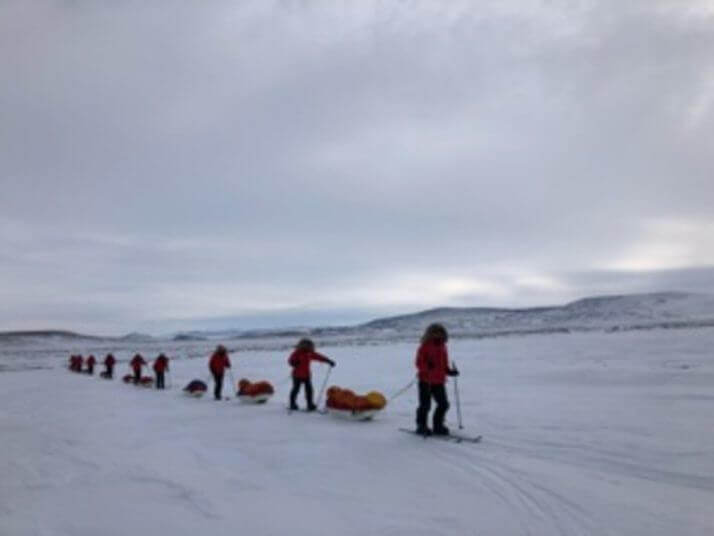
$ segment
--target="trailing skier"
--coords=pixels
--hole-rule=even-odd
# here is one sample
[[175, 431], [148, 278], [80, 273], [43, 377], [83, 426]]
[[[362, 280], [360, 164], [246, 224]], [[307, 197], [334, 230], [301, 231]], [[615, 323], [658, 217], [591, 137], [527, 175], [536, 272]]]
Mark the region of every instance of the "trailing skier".
[[209, 369], [214, 379], [215, 384], [214, 395], [215, 400], [221, 400], [222, 394], [223, 379], [226, 368], [231, 368], [231, 364], [229, 358], [227, 349], [222, 345], [218, 345], [211, 357], [209, 361]]
[[116, 360], [113, 355], [114, 354], [108, 353], [104, 360], [105, 371], [101, 374], [104, 378], [111, 379], [113, 378], [113, 370]]
[[169, 358], [162, 353], [155, 360], [153, 365], [153, 369], [156, 375], [156, 382], [155, 384], [157, 389], [165, 389], [165, 371], [169, 371]]
[[288, 363], [293, 369], [292, 373], [293, 387], [290, 394], [290, 410], [298, 410], [296, 399], [301, 386], [305, 385], [305, 395], [307, 406], [307, 411], [315, 411], [317, 408], [313, 401], [313, 388], [311, 380], [310, 361], [316, 361], [327, 363], [331, 368], [337, 364], [329, 358], [316, 352], [313, 341], [307, 338], [304, 338], [299, 341], [294, 350], [289, 358]]
[[[417, 433], [424, 435], [449, 435], [449, 430], [444, 424], [444, 419], [449, 406], [445, 385], [447, 376], [458, 376], [458, 370], [449, 366], [447, 347], [448, 333], [443, 325], [435, 323], [427, 327], [423, 335], [416, 356], [416, 366], [418, 370], [419, 384], [419, 404], [416, 414]], [[432, 397], [436, 403], [436, 408], [433, 415], [433, 429], [428, 429], [427, 422]]]
[[130, 366], [133, 372], [133, 380], [134, 384], [139, 384], [141, 380], [141, 375], [142, 365], [149, 365], [141, 355], [137, 353], [130, 362]]
[[87, 366], [86, 372], [90, 375], [93, 375], [94, 369], [95, 363], [96, 365], [96, 361], [95, 356], [91, 355], [87, 358], [86, 362]]

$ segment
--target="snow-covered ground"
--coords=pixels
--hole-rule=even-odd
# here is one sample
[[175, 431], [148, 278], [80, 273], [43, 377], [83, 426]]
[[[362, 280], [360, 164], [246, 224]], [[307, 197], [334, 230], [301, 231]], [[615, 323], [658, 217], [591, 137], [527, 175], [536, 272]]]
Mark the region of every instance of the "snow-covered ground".
[[[373, 422], [353, 423], [318, 414], [288, 414], [284, 408], [289, 388], [286, 351], [256, 351], [233, 354], [235, 378], [268, 379], [276, 385], [277, 394], [266, 406], [250, 407], [233, 400], [187, 399], [178, 389], [191, 379], [207, 377], [206, 359], [179, 359], [172, 362], [172, 389], [161, 393], [71, 373], [62, 368], [66, 355], [45, 351], [41, 363], [54, 368], [0, 373], [0, 534], [10, 536], [115, 536], [226, 534], [455, 535], [714, 535], [714, 430], [711, 411], [714, 404], [714, 328], [496, 338], [450, 342], [450, 353], [463, 373], [459, 380], [465, 431], [485, 435], [482, 444], [456, 444], [399, 433], [399, 426], [412, 426], [416, 395], [414, 388], [397, 399]], [[339, 362], [329, 382], [358, 391], [378, 389], [390, 396], [411, 381], [415, 344], [331, 347], [323, 350]], [[318, 389], [326, 368], [312, 367]], [[452, 389], [449, 422], [457, 426]]]

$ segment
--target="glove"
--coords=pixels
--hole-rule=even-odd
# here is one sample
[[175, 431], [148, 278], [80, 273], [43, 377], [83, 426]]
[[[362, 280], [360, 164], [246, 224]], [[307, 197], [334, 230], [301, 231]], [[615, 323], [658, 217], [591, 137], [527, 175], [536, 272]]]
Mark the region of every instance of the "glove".
[[447, 375], [449, 376], [456, 377], [460, 375], [460, 374], [457, 368], [447, 369]]
[[331, 360], [329, 360], [328, 363], [330, 367], [335, 367], [336, 365], [335, 361]]

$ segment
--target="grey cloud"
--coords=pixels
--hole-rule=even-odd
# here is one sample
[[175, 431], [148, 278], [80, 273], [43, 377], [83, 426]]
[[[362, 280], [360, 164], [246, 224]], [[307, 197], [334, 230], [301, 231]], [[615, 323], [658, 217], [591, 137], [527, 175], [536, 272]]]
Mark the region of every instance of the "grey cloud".
[[[512, 305], [629, 288], [643, 290], [638, 281], [685, 283], [688, 276], [700, 290], [711, 290], [710, 280], [685, 271], [682, 279], [664, 277], [662, 270], [684, 262], [662, 252], [682, 241], [691, 243], [695, 265], [714, 264], [713, 244], [694, 230], [659, 236], [652, 222], [702, 230], [713, 224], [710, 140], [714, 131], [714, 71], [709, 60], [714, 46], [714, 19], [695, 2], [640, 2], [418, 2], [404, 3], [280, 2], [150, 3], [136, 2], [4, 3], [0, 5], [0, 68], [7, 83], [0, 85], [1, 289], [24, 314], [21, 322], [11, 315], [0, 318], [10, 328], [51, 321], [63, 304], [77, 313], [71, 319], [110, 330], [159, 323], [180, 308], [182, 317], [229, 315], [231, 297], [236, 310], [325, 307], [382, 311], [383, 304], [336, 303], [361, 287], [367, 296], [389, 296], [395, 281], [423, 279], [422, 285], [471, 279], [494, 292], [424, 293], [406, 286], [394, 296], [395, 307], [467, 302]], [[647, 251], [652, 276], [581, 279], [561, 274], [606, 272]], [[547, 277], [562, 286], [524, 287], [518, 280]]]

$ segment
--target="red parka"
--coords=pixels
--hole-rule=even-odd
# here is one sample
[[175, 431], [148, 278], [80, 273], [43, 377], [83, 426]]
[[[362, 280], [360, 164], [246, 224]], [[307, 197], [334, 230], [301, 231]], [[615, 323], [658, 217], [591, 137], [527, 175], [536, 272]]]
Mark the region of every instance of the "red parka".
[[96, 360], [94, 356], [92, 355], [90, 355], [87, 359], [87, 365], [91, 367], [92, 367], [96, 364]]
[[169, 360], [165, 355], [161, 354], [155, 359], [153, 366], [153, 370], [157, 373], [161, 373], [168, 370]]
[[112, 354], [108, 354], [105, 359], [104, 361], [104, 365], [109, 368], [112, 368], [115, 364], [116, 360]]
[[134, 371], [141, 370], [142, 365], [147, 365], [147, 363], [144, 359], [140, 354], [136, 354], [132, 360], [130, 361], [130, 365], [131, 367]]
[[211, 372], [217, 375], [223, 375], [225, 368], [231, 368], [231, 364], [228, 355], [227, 351], [218, 351], [218, 350], [214, 352], [209, 361], [209, 368]]
[[293, 367], [292, 376], [297, 379], [305, 380], [310, 378], [310, 361], [316, 361], [333, 364], [334, 362], [328, 358], [314, 351], [309, 350], [295, 349], [288, 360], [289, 365]]
[[448, 356], [446, 344], [432, 340], [424, 342], [419, 347], [416, 357], [416, 367], [418, 370], [419, 380], [434, 385], [443, 385], [446, 381], [447, 372], [449, 369]]

